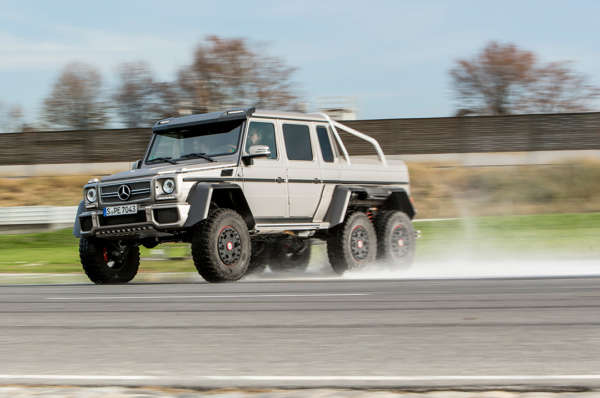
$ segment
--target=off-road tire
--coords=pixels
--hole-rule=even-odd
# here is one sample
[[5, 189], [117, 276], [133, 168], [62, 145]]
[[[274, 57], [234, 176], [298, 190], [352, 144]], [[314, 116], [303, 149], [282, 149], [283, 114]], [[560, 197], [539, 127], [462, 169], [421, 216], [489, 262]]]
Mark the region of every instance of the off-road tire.
[[259, 274], [263, 272], [266, 268], [269, 262], [270, 256], [270, 250], [269, 246], [267, 242], [261, 241], [257, 242], [253, 241], [252, 244], [252, 252], [249, 263], [246, 273], [247, 275], [254, 274]]
[[197, 270], [204, 279], [209, 282], [225, 282], [238, 280], [243, 277], [247, 270], [251, 253], [251, 243], [247, 225], [241, 216], [232, 209], [221, 208], [212, 211], [207, 218], [196, 226], [192, 239], [192, 256]]
[[410, 218], [404, 212], [389, 210], [379, 212], [375, 222], [375, 226], [378, 244], [377, 257], [383, 264], [395, 268], [408, 268], [413, 263], [414, 259], [416, 243], [415, 231]]
[[[108, 258], [111, 247], [117, 243], [115, 242], [99, 239], [87, 238], [81, 238], [79, 244], [79, 251], [81, 263], [84, 271], [90, 280], [96, 284], [113, 284], [126, 283], [132, 280], [136, 275], [138, 271], [140, 260], [139, 247], [136, 245], [127, 245], [124, 255], [120, 258]], [[114, 265], [109, 266], [111, 260]]]
[[269, 266], [273, 272], [304, 272], [307, 268], [310, 262], [311, 252], [311, 247], [310, 242], [304, 240], [299, 250], [294, 250], [293, 243], [292, 245], [284, 240], [278, 242], [271, 248], [271, 258], [269, 264]]
[[[333, 228], [330, 232], [327, 242], [327, 250], [329, 261], [334, 271], [340, 275], [349, 270], [361, 268], [374, 262], [377, 254], [377, 238], [374, 226], [366, 215], [361, 212], [355, 212], [347, 215], [343, 223]], [[357, 243], [362, 239], [362, 244]]]

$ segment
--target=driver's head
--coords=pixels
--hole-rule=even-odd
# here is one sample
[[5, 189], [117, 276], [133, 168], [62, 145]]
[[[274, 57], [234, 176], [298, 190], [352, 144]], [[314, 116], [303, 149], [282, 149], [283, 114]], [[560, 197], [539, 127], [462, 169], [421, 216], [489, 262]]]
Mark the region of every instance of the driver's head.
[[262, 140], [262, 135], [261, 131], [257, 128], [253, 128], [250, 132], [249, 135], [249, 139], [250, 145], [259, 145]]

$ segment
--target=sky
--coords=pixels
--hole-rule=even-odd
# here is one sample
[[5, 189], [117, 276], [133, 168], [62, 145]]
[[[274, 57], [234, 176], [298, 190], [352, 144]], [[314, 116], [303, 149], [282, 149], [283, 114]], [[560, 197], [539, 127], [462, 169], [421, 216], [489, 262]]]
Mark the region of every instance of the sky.
[[535, 52], [543, 62], [570, 60], [577, 71], [586, 74], [594, 84], [600, 85], [600, 2], [595, 0], [546, 1], [376, 1], [327, 0], [313, 1], [153, 1], [54, 1], [0, 0], [0, 103], [22, 105], [27, 123], [37, 123], [43, 99], [48, 95], [62, 68], [73, 60], [94, 65], [101, 71], [107, 91], [116, 84], [116, 71], [118, 63], [143, 60], [150, 64], [159, 80], [173, 80], [178, 69], [191, 63], [194, 48], [208, 35], [246, 38], [257, 45], [264, 45], [269, 55], [280, 57], [289, 65], [298, 68], [293, 78], [311, 112], [324, 97], [344, 97], [355, 103], [360, 119], [451, 116], [456, 108], [448, 71], [458, 58], [471, 57], [491, 40], [513, 43], [524, 49]]

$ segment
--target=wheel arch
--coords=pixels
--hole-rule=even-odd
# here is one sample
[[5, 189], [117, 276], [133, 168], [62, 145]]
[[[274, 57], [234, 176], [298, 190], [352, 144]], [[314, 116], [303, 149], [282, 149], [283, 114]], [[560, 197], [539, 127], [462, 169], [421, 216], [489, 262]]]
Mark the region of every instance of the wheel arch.
[[401, 188], [393, 190], [383, 204], [381, 209], [392, 210], [396, 210], [401, 211], [407, 214], [411, 220], [413, 219], [416, 214], [416, 210], [407, 191]]
[[354, 197], [359, 200], [367, 200], [372, 199], [377, 201], [381, 201], [381, 209], [394, 210], [398, 210], [406, 213], [411, 219], [415, 217], [416, 212], [407, 191], [402, 188], [392, 188], [383, 190], [379, 187], [373, 188], [369, 188], [361, 186], [340, 186], [335, 187], [329, 207], [325, 216], [324, 221], [329, 222], [330, 228], [342, 223], [349, 207]]
[[223, 183], [215, 184], [199, 182], [193, 186], [189, 193], [186, 201], [190, 206], [190, 210], [186, 221], [184, 227], [192, 227], [208, 217], [209, 212], [212, 206], [224, 208], [230, 208], [238, 212], [245, 221], [250, 230], [255, 226], [255, 221], [246, 199], [240, 186], [232, 183]]

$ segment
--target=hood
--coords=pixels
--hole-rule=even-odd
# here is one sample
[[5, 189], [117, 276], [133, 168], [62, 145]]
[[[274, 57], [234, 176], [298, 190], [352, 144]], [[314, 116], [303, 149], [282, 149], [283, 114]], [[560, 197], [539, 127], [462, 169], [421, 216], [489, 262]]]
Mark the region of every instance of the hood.
[[159, 174], [171, 174], [191, 172], [196, 172], [206, 170], [210, 170], [235, 167], [236, 165], [229, 162], [213, 162], [215, 163], [194, 164], [184, 163], [173, 165], [167, 163], [152, 167], [145, 167], [133, 170], [120, 172], [109, 176], [102, 177], [101, 182], [135, 179], [151, 178]]

